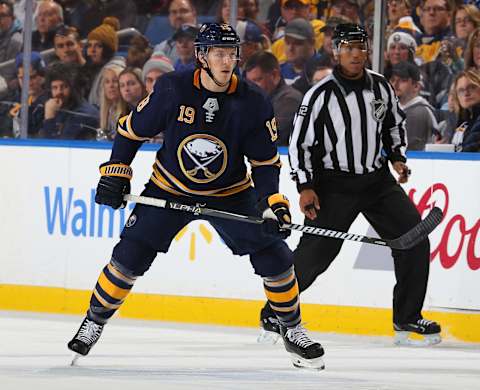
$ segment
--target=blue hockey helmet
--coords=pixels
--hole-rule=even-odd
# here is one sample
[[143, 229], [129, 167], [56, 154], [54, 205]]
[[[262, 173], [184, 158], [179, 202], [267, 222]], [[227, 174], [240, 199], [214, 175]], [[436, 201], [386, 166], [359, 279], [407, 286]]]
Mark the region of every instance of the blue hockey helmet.
[[201, 50], [206, 52], [210, 46], [218, 46], [235, 47], [239, 52], [240, 43], [240, 39], [235, 30], [230, 25], [222, 23], [206, 23], [201, 26], [194, 43], [196, 51], [197, 52]]
[[368, 49], [368, 35], [365, 29], [358, 24], [348, 23], [344, 23], [342, 24], [338, 24], [335, 29], [333, 34], [332, 41], [334, 49], [338, 51], [342, 43], [357, 42], [361, 42], [366, 44]]

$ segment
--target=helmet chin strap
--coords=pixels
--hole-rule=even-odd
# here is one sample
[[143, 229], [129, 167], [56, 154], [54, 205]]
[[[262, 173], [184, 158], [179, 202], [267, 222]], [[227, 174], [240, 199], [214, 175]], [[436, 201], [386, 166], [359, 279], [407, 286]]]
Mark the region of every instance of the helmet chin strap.
[[217, 80], [213, 74], [213, 73], [210, 68], [207, 61], [205, 59], [206, 63], [206, 66], [202, 68], [207, 72], [207, 73], [212, 80], [213, 80], [216, 85], [222, 88], [227, 86], [230, 83], [231, 79], [226, 82], [227, 83], [222, 83]]
[[212, 72], [208, 63], [206, 52], [203, 57], [203, 59], [205, 62], [205, 64], [202, 64], [202, 69], [204, 69], [207, 73], [209, 77], [213, 80], [216, 85], [222, 88], [226, 87], [230, 82], [231, 81], [231, 77], [226, 83], [222, 83], [216, 79]]

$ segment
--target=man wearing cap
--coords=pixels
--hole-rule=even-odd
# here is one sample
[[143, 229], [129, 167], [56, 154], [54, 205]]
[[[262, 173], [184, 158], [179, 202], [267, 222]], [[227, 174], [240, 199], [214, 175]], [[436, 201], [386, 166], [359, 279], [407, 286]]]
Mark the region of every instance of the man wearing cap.
[[315, 55], [314, 36], [313, 28], [309, 22], [303, 19], [299, 18], [288, 23], [285, 29], [285, 53], [287, 61], [280, 66], [282, 76], [288, 84], [292, 84], [297, 78], [301, 77], [305, 65], [308, 60]]
[[314, 34], [314, 44], [316, 50], [320, 49], [323, 44], [323, 33], [319, 30], [326, 24], [321, 20], [316, 18], [316, 9], [312, 4], [312, 0], [281, 0], [281, 13], [282, 17], [272, 36], [273, 36], [272, 41], [274, 42], [271, 49], [272, 53], [276, 56], [280, 63], [286, 62], [284, 34], [286, 25], [295, 19], [301, 18], [309, 22], [313, 28]]
[[166, 73], [174, 71], [174, 67], [169, 58], [164, 55], [160, 52], [155, 52], [150, 58], [144, 65], [142, 71], [142, 75], [143, 79], [146, 89], [147, 93], [152, 93], [155, 82], [160, 76]]
[[[32, 52], [31, 55], [30, 79], [28, 89], [28, 138], [37, 137], [38, 133], [42, 126], [44, 117], [44, 113], [43, 106], [48, 99], [48, 96], [45, 89], [45, 76], [46, 66], [44, 61], [38, 52]], [[23, 62], [23, 52], [17, 55], [15, 63], [17, 76], [20, 88], [14, 99], [18, 102], [9, 110], [9, 115], [12, 120], [12, 131], [14, 137], [19, 137], [20, 131], [21, 91], [23, 87], [23, 77], [24, 73]]]
[[237, 33], [240, 37], [241, 57], [238, 65], [240, 69], [244, 69], [245, 64], [251, 56], [260, 51], [269, 49], [270, 45], [269, 39], [264, 35], [261, 28], [254, 22], [250, 20], [239, 20], [237, 23]]
[[272, 103], [277, 124], [278, 132], [277, 144], [281, 146], [288, 146], [289, 139], [293, 124], [293, 120], [296, 112], [302, 100], [302, 94], [291, 86], [287, 85], [281, 75], [278, 61], [272, 53], [262, 51], [254, 54], [246, 61], [245, 68], [246, 79], [252, 82], [266, 92]]
[[[172, 29], [176, 32], [184, 24], [190, 24], [197, 25], [197, 14], [195, 6], [191, 0], [174, 0], [170, 2], [168, 17]], [[162, 52], [174, 63], [178, 60], [178, 55], [176, 49], [176, 43], [173, 36], [156, 45], [154, 49], [155, 52]]]
[[175, 71], [193, 70], [195, 67], [195, 55], [194, 42], [198, 32], [196, 25], [190, 24], [183, 24], [175, 33], [172, 38], [175, 42], [176, 51], [178, 58], [174, 65]]
[[438, 124], [434, 114], [434, 108], [422, 97], [418, 95], [421, 89], [420, 71], [417, 65], [413, 63], [404, 61], [396, 64], [392, 68], [391, 75], [389, 80], [392, 85], [399, 100], [399, 105], [406, 115], [406, 126], [408, 145], [408, 150], [425, 150], [425, 143], [432, 143], [432, 134], [438, 133]]

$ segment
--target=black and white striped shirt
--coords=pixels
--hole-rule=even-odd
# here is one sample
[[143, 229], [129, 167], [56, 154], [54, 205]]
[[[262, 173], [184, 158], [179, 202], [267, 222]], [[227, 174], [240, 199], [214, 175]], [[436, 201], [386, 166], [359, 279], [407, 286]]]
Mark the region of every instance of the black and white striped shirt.
[[[331, 170], [348, 172], [354, 174], [365, 174], [379, 169], [386, 164], [386, 160], [406, 162], [405, 154], [406, 148], [405, 115], [398, 105], [396, 96], [391, 86], [383, 76], [367, 69], [364, 79], [347, 82], [336, 70], [307, 92], [295, 118], [294, 129], [290, 140], [289, 155], [293, 178], [297, 181], [298, 189], [312, 187], [313, 173], [322, 170]], [[348, 87], [356, 83], [357, 87]]]

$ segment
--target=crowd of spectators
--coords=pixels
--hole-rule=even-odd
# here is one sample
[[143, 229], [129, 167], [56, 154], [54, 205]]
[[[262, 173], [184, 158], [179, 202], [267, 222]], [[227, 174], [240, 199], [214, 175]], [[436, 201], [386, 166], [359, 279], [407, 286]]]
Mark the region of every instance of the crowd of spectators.
[[[156, 79], [165, 73], [195, 68], [194, 40], [202, 21], [229, 22], [231, 0], [36, 0], [34, 4], [30, 82], [28, 89], [28, 137], [86, 140], [111, 140], [115, 137], [117, 120], [128, 112], [152, 90]], [[480, 9], [476, 1], [448, 0], [387, 0], [384, 73], [392, 84], [407, 118], [407, 132], [410, 150], [424, 150], [428, 144], [451, 144], [456, 151], [480, 151]], [[237, 71], [238, 75], [257, 85], [271, 98], [278, 123], [280, 145], [287, 145], [295, 113], [308, 89], [331, 73], [336, 64], [331, 39], [336, 25], [347, 22], [361, 23], [373, 35], [374, 0], [238, 0], [236, 29], [241, 39], [241, 57]], [[0, 137], [20, 137], [20, 100], [23, 81], [23, 27], [25, 16], [25, 0], [0, 0]], [[123, 36], [118, 32], [132, 28], [136, 29], [133, 34]]]

